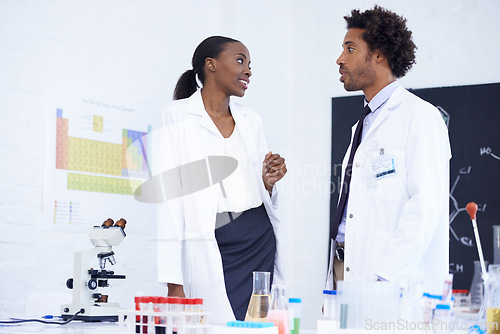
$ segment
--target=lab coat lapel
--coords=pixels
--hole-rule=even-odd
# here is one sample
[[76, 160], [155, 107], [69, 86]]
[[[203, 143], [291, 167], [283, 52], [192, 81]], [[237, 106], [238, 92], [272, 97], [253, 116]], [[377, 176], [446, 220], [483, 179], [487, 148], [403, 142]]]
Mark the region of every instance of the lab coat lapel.
[[220, 135], [219, 131], [205, 109], [201, 93], [201, 90], [198, 90], [189, 98], [188, 113], [199, 117], [199, 125], [203, 128], [216, 135]]
[[372, 124], [364, 136], [366, 138], [379, 126], [390, 113], [393, 108], [400, 104], [404, 96], [405, 89], [399, 86], [393, 93], [389, 99], [380, 111], [379, 115], [377, 116]]
[[256, 168], [257, 161], [253, 158], [259, 155], [257, 148], [257, 140], [255, 136], [255, 129], [252, 128], [253, 123], [250, 121], [247, 109], [235, 103], [231, 102], [230, 105], [232, 115], [236, 125], [238, 128], [246, 150], [254, 168]]
[[231, 101], [230, 104], [230, 109], [235, 123], [239, 130], [245, 144], [245, 146], [248, 150], [249, 145], [248, 141], [250, 137], [251, 136], [248, 136], [249, 127], [249, 123], [247, 117], [247, 111], [239, 105]]

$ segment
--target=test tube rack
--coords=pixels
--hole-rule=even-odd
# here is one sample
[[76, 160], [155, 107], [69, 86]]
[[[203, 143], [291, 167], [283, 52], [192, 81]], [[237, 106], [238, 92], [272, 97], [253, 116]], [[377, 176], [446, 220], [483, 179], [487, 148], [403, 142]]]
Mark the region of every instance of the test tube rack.
[[122, 332], [126, 333], [155, 334], [161, 333], [162, 334], [213, 334], [213, 326], [209, 325], [209, 313], [203, 312], [181, 312], [165, 311], [141, 310], [120, 310], [118, 318], [118, 325]]

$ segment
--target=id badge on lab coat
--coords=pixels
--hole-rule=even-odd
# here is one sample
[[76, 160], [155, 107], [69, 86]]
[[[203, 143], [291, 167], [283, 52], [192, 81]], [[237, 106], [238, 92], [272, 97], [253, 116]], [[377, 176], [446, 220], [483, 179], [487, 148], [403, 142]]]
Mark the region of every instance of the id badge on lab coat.
[[373, 175], [376, 181], [377, 180], [391, 176], [396, 175], [395, 160], [392, 155], [385, 153], [384, 149], [380, 148], [378, 156], [373, 159]]

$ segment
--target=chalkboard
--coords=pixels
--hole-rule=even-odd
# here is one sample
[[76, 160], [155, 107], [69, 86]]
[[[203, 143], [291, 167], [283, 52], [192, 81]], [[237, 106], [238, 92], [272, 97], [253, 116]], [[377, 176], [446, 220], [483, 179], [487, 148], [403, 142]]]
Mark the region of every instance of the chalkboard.
[[[500, 225], [500, 137], [498, 129], [500, 128], [500, 83], [492, 84], [420, 89], [411, 90], [414, 94], [435, 105], [440, 111], [448, 127], [453, 156], [450, 165], [450, 270], [454, 275], [454, 289], [470, 289], [474, 267], [473, 261], [479, 259], [475, 238], [470, 218], [465, 209], [468, 202], [478, 203], [477, 221], [484, 257], [489, 263], [493, 263], [493, 225]], [[341, 173], [341, 163], [350, 140], [352, 126], [358, 119], [362, 109], [364, 96], [332, 97], [332, 189], [330, 219], [331, 224], [336, 209]]]

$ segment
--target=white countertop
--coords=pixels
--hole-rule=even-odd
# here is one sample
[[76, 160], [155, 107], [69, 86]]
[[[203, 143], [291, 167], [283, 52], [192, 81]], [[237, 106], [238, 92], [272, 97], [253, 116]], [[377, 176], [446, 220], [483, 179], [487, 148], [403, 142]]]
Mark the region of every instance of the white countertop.
[[[33, 333], [76, 334], [120, 334], [127, 333], [127, 329], [114, 322], [95, 322], [95, 323], [76, 321], [70, 323], [65, 325], [56, 325], [37, 323], [24, 323], [16, 325], [0, 325], [0, 333], [10, 333], [14, 334], [21, 333]], [[316, 330], [301, 330], [300, 334], [315, 334]], [[214, 334], [216, 334], [216, 330], [214, 330]]]
[[[73, 321], [65, 325], [45, 324], [33, 322], [9, 325], [0, 324], [0, 333], [10, 333], [14, 334], [19, 333], [48, 333], [81, 334], [113, 334], [134, 333], [136, 330], [127, 331], [126, 327], [116, 322], [91, 322]], [[471, 314], [465, 309], [457, 309], [455, 312], [457, 321], [464, 322], [468, 325], [472, 324], [477, 318], [477, 314]], [[318, 333], [316, 329], [301, 329], [300, 334], [316, 334]], [[354, 333], [350, 330], [337, 330], [328, 331], [329, 333], [344, 334]], [[454, 334], [465, 333], [467, 331], [456, 330]], [[214, 329], [211, 334], [217, 334], [217, 326], [214, 326]]]

